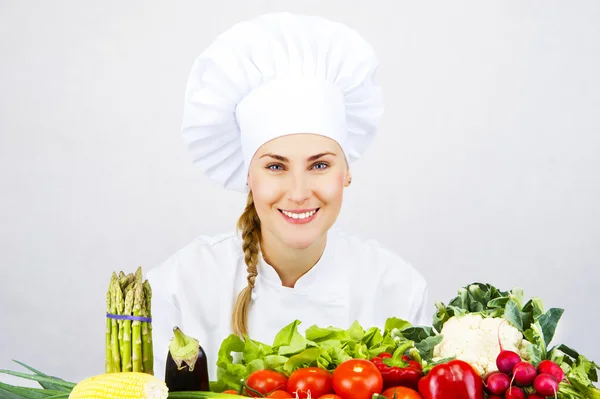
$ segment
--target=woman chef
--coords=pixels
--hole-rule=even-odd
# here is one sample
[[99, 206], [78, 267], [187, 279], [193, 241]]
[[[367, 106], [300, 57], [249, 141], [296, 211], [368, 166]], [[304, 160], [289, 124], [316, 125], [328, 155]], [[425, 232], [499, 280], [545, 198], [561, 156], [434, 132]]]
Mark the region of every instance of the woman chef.
[[253, 339], [270, 344], [278, 331], [296, 319], [302, 322], [300, 332], [312, 325], [347, 328], [356, 320], [363, 326], [383, 326], [387, 317], [395, 316], [417, 324], [428, 324], [425, 315], [427, 288], [424, 278], [400, 257], [370, 240], [363, 240], [332, 228], [340, 211], [344, 189], [352, 183], [349, 163], [358, 158], [373, 140], [383, 109], [381, 90], [375, 77], [379, 65], [373, 50], [357, 33], [345, 26], [321, 18], [280, 13], [266, 15], [236, 25], [221, 35], [193, 64], [186, 91], [183, 124], [183, 135], [194, 160], [209, 176], [227, 188], [248, 193], [247, 207], [239, 219], [238, 232], [212, 237], [200, 236], [147, 275], [153, 289], [152, 307], [156, 374], [162, 378], [173, 327], [178, 326], [187, 334], [199, 340], [208, 357], [210, 380], [216, 379], [216, 358], [222, 341], [232, 333], [247, 333]]

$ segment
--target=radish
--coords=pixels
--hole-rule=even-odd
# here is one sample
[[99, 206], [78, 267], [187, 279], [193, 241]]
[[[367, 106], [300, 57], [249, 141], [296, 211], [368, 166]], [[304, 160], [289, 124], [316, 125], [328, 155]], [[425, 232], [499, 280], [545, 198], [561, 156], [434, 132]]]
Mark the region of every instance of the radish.
[[513, 378], [519, 386], [524, 386], [531, 385], [535, 379], [537, 374], [535, 367], [531, 364], [527, 362], [521, 361], [514, 366], [513, 371]]
[[487, 399], [505, 399], [505, 397], [501, 395], [489, 395], [488, 394]]
[[496, 359], [496, 365], [498, 370], [505, 374], [510, 375], [515, 365], [521, 361], [520, 355], [513, 351], [503, 349], [500, 338], [500, 328], [505, 321], [507, 320], [503, 320], [498, 327], [498, 343], [500, 348], [500, 352]]
[[555, 378], [557, 382], [563, 381], [564, 377], [564, 372], [557, 363], [548, 360], [544, 360], [539, 363], [537, 370], [538, 374], [547, 374], [551, 375]]
[[537, 395], [538, 394], [529, 394], [527, 397], [527, 399], [545, 399], [545, 397]]
[[539, 395], [548, 396], [555, 396], [558, 389], [559, 384], [553, 376], [549, 374], [540, 374], [535, 378], [534, 383], [534, 388]]
[[497, 355], [496, 363], [498, 370], [505, 374], [510, 375], [512, 371], [516, 364], [518, 364], [521, 360], [520, 356], [516, 352], [507, 350], [502, 350], [498, 356]]
[[524, 393], [520, 388], [513, 386], [512, 386], [506, 391], [505, 395], [505, 399], [525, 399], [525, 397]]
[[509, 387], [511, 382], [509, 376], [501, 372], [493, 372], [488, 376], [486, 384], [488, 391], [493, 394], [499, 395], [503, 395]]

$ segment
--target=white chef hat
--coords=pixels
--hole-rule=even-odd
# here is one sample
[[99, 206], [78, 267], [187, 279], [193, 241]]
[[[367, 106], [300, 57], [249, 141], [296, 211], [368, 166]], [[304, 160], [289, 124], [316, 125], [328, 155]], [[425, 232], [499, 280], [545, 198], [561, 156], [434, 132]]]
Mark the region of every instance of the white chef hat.
[[332, 22], [320, 17], [278, 13], [274, 13], [236, 24], [222, 34], [195, 60], [187, 84], [182, 129], [184, 140], [192, 156], [193, 162], [201, 167], [209, 177], [227, 188], [245, 192], [249, 164], [257, 150], [265, 143], [280, 136], [297, 133], [310, 133], [323, 135], [337, 141], [349, 162], [356, 160], [371, 143], [376, 133], [383, 110], [383, 99], [377, 76], [379, 64], [372, 48], [357, 32], [339, 23]]

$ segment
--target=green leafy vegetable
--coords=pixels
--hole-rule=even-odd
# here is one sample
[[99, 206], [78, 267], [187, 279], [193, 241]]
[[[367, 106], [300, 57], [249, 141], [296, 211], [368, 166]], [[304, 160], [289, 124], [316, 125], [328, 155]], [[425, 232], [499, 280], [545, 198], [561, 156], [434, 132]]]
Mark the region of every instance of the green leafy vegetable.
[[593, 384], [599, 381], [597, 372], [600, 368], [596, 363], [589, 360], [574, 350], [564, 345], [557, 345], [549, 351], [549, 359], [558, 364], [565, 372], [565, 380], [559, 384], [558, 397], [562, 399], [600, 399], [600, 391]]
[[452, 317], [473, 313], [479, 314], [485, 317], [494, 317], [503, 318], [520, 331], [531, 344], [526, 349], [529, 356], [529, 361], [535, 365], [541, 361], [547, 358], [547, 349], [553, 339], [557, 325], [564, 311], [563, 309], [552, 308], [545, 312], [541, 299], [533, 298], [525, 303], [523, 290], [517, 287], [509, 291], [503, 291], [491, 285], [476, 282], [458, 290], [458, 295], [450, 301], [447, 306], [440, 302], [436, 302], [436, 313], [433, 319], [433, 327], [440, 333], [444, 323]]
[[[436, 302], [436, 312], [433, 318], [433, 327], [440, 333], [445, 322], [452, 317], [473, 313], [479, 314], [485, 317], [497, 317], [505, 319], [522, 333], [525, 338], [530, 344], [525, 347], [531, 364], [536, 365], [543, 360], [549, 359], [560, 365], [565, 373], [565, 380], [559, 384], [558, 398], [565, 399], [600, 399], [600, 392], [593, 384], [598, 381], [598, 365], [582, 356], [576, 351], [563, 345], [549, 349], [549, 345], [554, 337], [558, 323], [564, 313], [564, 309], [552, 308], [546, 311], [540, 298], [533, 298], [525, 302], [522, 288], [514, 288], [510, 291], [502, 291], [488, 284], [474, 283], [458, 290], [457, 296], [449, 301], [447, 306], [440, 302]], [[421, 330], [420, 334], [429, 334], [429, 336], [418, 336], [420, 342], [415, 345], [421, 354], [427, 354], [429, 348], [436, 345], [435, 341], [438, 336], [429, 331]], [[410, 334], [410, 329], [406, 329], [404, 333], [409, 338], [415, 338], [415, 334]], [[441, 362], [448, 361], [444, 358]]]
[[393, 353], [397, 362], [401, 362], [401, 356], [411, 348], [417, 348], [424, 361], [431, 359], [434, 345], [442, 339], [442, 335], [436, 335], [432, 328], [412, 326], [410, 322], [395, 317], [387, 319], [383, 331], [377, 327], [371, 327], [366, 330], [356, 321], [348, 328], [310, 326], [303, 335], [298, 332], [300, 321], [296, 320], [283, 328], [276, 335], [271, 345], [254, 341], [245, 336], [243, 340], [233, 335], [224, 340], [218, 353], [217, 366], [217, 381], [211, 382], [211, 388], [218, 392], [228, 389], [239, 389], [242, 381], [253, 371], [263, 369], [275, 370], [289, 375], [298, 368], [310, 366], [333, 370], [341, 363], [352, 358], [370, 359], [384, 352]]

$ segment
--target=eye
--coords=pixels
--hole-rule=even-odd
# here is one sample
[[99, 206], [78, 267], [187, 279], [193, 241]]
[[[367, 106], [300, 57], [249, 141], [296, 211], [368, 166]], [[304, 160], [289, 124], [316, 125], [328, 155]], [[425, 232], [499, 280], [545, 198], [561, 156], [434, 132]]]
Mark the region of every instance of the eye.
[[268, 169], [274, 171], [278, 171], [283, 170], [283, 165], [279, 164], [270, 164], [265, 167]]
[[320, 170], [326, 169], [329, 165], [325, 162], [318, 162], [313, 165], [314, 170], [315, 169]]

